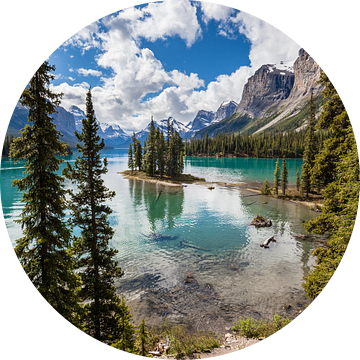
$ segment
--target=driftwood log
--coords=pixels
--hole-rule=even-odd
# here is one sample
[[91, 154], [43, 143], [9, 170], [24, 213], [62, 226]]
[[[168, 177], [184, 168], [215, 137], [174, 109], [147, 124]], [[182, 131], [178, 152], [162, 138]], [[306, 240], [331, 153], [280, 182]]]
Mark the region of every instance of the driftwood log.
[[275, 241], [274, 236], [273, 236], [269, 237], [269, 238], [265, 240], [263, 244], [260, 244], [260, 247], [269, 248], [269, 244], [271, 241], [276, 242], [276, 239]]
[[180, 240], [180, 247], [185, 247], [192, 248], [197, 250], [208, 251], [208, 250], [201, 247], [200, 247], [187, 243], [186, 242], [182, 240], [181, 242]]
[[291, 233], [291, 236], [296, 237], [294, 238], [307, 239], [308, 237], [308, 235], [299, 234], [295, 234]]

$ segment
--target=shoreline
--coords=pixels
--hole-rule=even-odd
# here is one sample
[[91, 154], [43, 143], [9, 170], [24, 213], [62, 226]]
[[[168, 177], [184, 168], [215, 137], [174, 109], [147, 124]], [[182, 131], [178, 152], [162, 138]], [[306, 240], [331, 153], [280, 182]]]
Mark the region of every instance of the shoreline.
[[[150, 178], [137, 170], [135, 174], [131, 174], [129, 169], [118, 173], [124, 176], [124, 178], [148, 182], [171, 187], [183, 187], [187, 184], [194, 184], [206, 186], [211, 190], [215, 189], [215, 185], [230, 188], [238, 188], [243, 190], [261, 195], [261, 191], [262, 183], [252, 182], [227, 183], [225, 182], [215, 182], [207, 181], [203, 178], [198, 178], [190, 174], [182, 174], [182, 178], [178, 180], [171, 180], [156, 178]], [[307, 207], [316, 212], [321, 212], [321, 208], [323, 205], [323, 198], [319, 195], [312, 195], [307, 198], [301, 195], [299, 191], [297, 191], [295, 185], [290, 185], [287, 189], [287, 193], [284, 195], [280, 194], [277, 196], [273, 194], [262, 196], [268, 196], [278, 200], [289, 201], [293, 203]], [[248, 197], [252, 195], [244, 195]], [[278, 192], [281, 192], [280, 188]]]

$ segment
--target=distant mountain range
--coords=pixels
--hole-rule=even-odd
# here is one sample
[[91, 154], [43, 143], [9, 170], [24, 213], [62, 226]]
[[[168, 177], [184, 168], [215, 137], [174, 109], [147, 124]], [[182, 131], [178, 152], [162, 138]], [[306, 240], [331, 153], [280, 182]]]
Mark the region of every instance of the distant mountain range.
[[[193, 121], [186, 125], [179, 121], [171, 117], [169, 119], [175, 130], [178, 131], [181, 137], [186, 138], [194, 136], [197, 131], [208, 125], [217, 123], [229, 115], [233, 113], [238, 103], [231, 101], [222, 103], [216, 112], [206, 112], [208, 115], [206, 120], [200, 119], [201, 115], [205, 111], [200, 111]], [[74, 134], [75, 130], [80, 132], [82, 127], [82, 119], [86, 117], [85, 112], [73, 104], [68, 111], [60, 106], [56, 108], [57, 113], [51, 114], [58, 129], [63, 135], [62, 140], [68, 143], [71, 147], [75, 147], [77, 140]], [[99, 127], [98, 135], [104, 139], [106, 146], [113, 147], [126, 147], [130, 144], [131, 136], [125, 133], [118, 124], [110, 124], [98, 121]], [[28, 110], [18, 102], [9, 124], [8, 133], [17, 136], [19, 132], [27, 123]], [[136, 133], [136, 138], [143, 143], [149, 131], [150, 123], [143, 129]], [[159, 121], [155, 121], [155, 126], [166, 130], [167, 126], [167, 118]]]
[[[267, 64], [260, 67], [248, 80], [244, 87], [239, 104], [232, 100], [222, 102], [216, 112], [200, 109], [195, 118], [186, 125], [174, 118], [170, 118], [171, 123], [183, 138], [202, 137], [206, 132], [210, 136], [214, 136], [217, 132], [228, 131], [256, 133], [262, 131], [267, 131], [275, 128], [284, 131], [296, 130], [306, 125], [310, 95], [313, 91], [316, 107], [320, 108], [322, 97], [321, 92], [323, 88], [318, 82], [320, 74], [320, 66], [301, 48], [298, 57], [294, 63], [281, 62], [277, 64]], [[61, 105], [57, 109], [58, 113], [52, 115], [57, 128], [63, 135], [63, 139], [73, 148], [77, 141], [74, 134], [75, 130], [81, 131], [81, 120], [85, 117], [85, 113], [79, 108], [73, 105], [67, 112]], [[99, 121], [99, 135], [103, 138], [107, 146], [116, 147], [127, 147], [131, 140], [131, 136], [125, 133], [118, 124], [109, 124]], [[11, 119], [7, 132], [16, 136], [27, 122], [28, 110], [18, 102]], [[149, 131], [150, 122], [145, 128], [136, 133], [136, 138], [143, 142]], [[155, 127], [167, 128], [167, 119], [155, 121]]]

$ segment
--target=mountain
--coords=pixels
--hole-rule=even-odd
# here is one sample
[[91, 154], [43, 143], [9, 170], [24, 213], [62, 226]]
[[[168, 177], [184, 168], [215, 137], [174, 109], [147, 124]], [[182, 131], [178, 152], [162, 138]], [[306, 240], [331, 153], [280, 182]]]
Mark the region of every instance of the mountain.
[[111, 124], [103, 123], [98, 121], [99, 127], [98, 135], [104, 138], [105, 144], [109, 146], [115, 146], [113, 147], [121, 146], [128, 143], [130, 141], [131, 137], [124, 132], [118, 124]]
[[220, 106], [216, 112], [213, 119], [211, 123], [213, 124], [218, 122], [233, 114], [235, 110], [238, 105], [236, 102], [231, 100], [232, 101], [224, 101]]
[[292, 66], [286, 66], [282, 63], [278, 64], [270, 64], [261, 66], [252, 77], [250, 77], [244, 87], [241, 101], [234, 111], [240, 116], [246, 114], [254, 118], [266, 116], [268, 109], [278, 104], [289, 96], [294, 84], [295, 78], [294, 72]]
[[199, 110], [195, 118], [187, 124], [187, 128], [188, 127], [193, 131], [201, 130], [203, 128], [209, 125], [210, 125], [214, 118], [215, 114], [214, 112], [210, 111], [203, 110]]
[[[68, 143], [71, 147], [75, 147], [77, 140], [74, 134], [76, 128], [74, 116], [61, 107], [56, 107], [57, 113], [53, 113], [51, 116], [53, 120], [56, 125], [56, 129], [60, 131], [63, 136], [61, 140]], [[7, 134], [11, 134], [15, 136], [18, 136], [21, 129], [25, 127], [26, 124], [28, 124], [28, 108], [23, 106], [18, 102], [11, 117], [7, 132]]]
[[186, 133], [185, 137], [189, 137], [194, 136], [196, 132], [210, 125], [215, 124], [229, 116], [233, 114], [235, 110], [238, 105], [237, 103], [231, 100], [232, 101], [224, 101], [219, 107], [215, 113], [211, 111], [199, 110], [196, 116], [193, 121], [189, 122], [187, 126], [190, 130]]
[[[186, 125], [185, 125], [181, 122], [171, 117], [169, 118], [171, 122], [169, 123], [173, 125], [174, 131], [178, 132], [182, 138], [186, 137], [186, 135], [191, 129]], [[136, 138], [137, 139], [141, 141], [143, 143], [148, 135], [150, 131], [150, 127], [151, 121], [145, 128], [135, 134]], [[164, 119], [159, 121], [154, 121], [154, 123], [156, 130], [159, 126], [164, 133], [165, 138], [167, 138], [167, 125], [168, 119]]]
[[69, 108], [69, 112], [74, 116], [76, 129], [77, 131], [81, 131], [82, 127], [82, 119], [86, 117], [86, 116], [83, 110], [74, 105], [73, 105]]
[[[56, 107], [57, 113], [52, 114], [56, 127], [63, 135], [62, 140], [68, 143], [72, 147], [74, 147], [78, 141], [74, 133], [76, 131], [81, 131], [82, 125], [81, 120], [86, 117], [85, 113], [79, 108], [75, 106], [70, 107], [69, 111], [65, 110], [62, 106]], [[125, 133], [118, 124], [112, 124], [102, 123], [98, 121], [99, 127], [98, 135], [104, 139], [106, 146], [121, 146], [130, 140], [130, 136]], [[7, 132], [16, 136], [18, 136], [20, 131], [28, 122], [28, 109], [24, 107], [18, 102], [12, 115]]]
[[260, 67], [248, 80], [244, 87], [241, 99], [233, 114], [218, 123], [209, 125], [199, 131], [194, 135], [201, 137], [207, 132], [210, 136], [214, 136], [216, 132], [228, 131], [256, 133], [264, 130], [279, 129], [286, 131], [295, 130], [303, 126], [306, 122], [308, 111], [310, 95], [312, 91], [313, 93], [317, 110], [321, 106], [322, 98], [321, 92], [324, 87], [318, 83], [320, 75], [320, 68], [317, 64], [304, 49], [300, 49], [298, 57], [294, 63], [282, 62], [278, 64], [267, 64]]

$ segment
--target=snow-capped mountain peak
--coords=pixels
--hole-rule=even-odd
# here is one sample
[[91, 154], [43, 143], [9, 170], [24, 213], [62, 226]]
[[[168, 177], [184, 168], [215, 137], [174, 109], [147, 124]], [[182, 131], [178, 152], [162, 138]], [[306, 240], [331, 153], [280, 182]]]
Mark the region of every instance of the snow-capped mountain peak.
[[[106, 144], [112, 146], [117, 146], [122, 144], [130, 139], [130, 136], [125, 133], [121, 128], [119, 124], [115, 123], [111, 124], [102, 122], [97, 119], [97, 124], [99, 125], [99, 129], [98, 134], [104, 139]], [[86, 117], [86, 114], [78, 106], [73, 105], [69, 108], [69, 112], [74, 116], [75, 120], [76, 130], [81, 132], [82, 126], [82, 119]]]
[[284, 72], [284, 76], [286, 72], [289, 72], [293, 73], [294, 71], [294, 61], [289, 61], [283, 62], [285, 61], [280, 61], [279, 63], [275, 64], [269, 64], [267, 65], [268, 69], [268, 72], [278, 71], [281, 75], [281, 72]]

